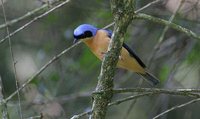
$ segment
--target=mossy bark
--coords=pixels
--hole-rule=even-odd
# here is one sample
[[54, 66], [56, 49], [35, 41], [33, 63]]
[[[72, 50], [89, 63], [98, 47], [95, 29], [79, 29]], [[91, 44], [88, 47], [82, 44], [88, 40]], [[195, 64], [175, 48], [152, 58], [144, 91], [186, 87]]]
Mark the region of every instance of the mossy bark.
[[112, 91], [113, 87], [113, 79], [117, 62], [119, 57], [120, 51], [121, 50], [124, 39], [124, 36], [126, 32], [128, 26], [131, 22], [133, 20], [134, 6], [134, 0], [111, 0], [111, 7], [114, 17], [115, 24], [113, 33], [110, 44], [109, 45], [108, 50], [104, 58], [102, 63], [101, 70], [99, 77], [98, 83], [96, 88], [96, 92], [97, 91], [107, 90], [103, 93], [94, 95], [94, 100], [92, 108], [92, 114], [90, 117], [90, 119], [105, 119], [106, 114], [107, 110], [108, 103], [110, 103], [113, 95]]

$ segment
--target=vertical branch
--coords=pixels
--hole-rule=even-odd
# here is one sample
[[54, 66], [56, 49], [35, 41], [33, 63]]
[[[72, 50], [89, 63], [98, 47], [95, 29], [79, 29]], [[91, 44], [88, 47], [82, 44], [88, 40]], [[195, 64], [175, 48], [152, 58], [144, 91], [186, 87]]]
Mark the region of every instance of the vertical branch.
[[[19, 108], [18, 112], [19, 110], [20, 119], [23, 119], [22, 115], [21, 106], [20, 94], [18, 90], [19, 87], [17, 78], [16, 69], [16, 62], [14, 58], [13, 50], [12, 49], [12, 45], [11, 41], [10, 34], [8, 26], [6, 28], [6, 32], [8, 36], [9, 44], [10, 52], [12, 61], [14, 74], [14, 78], [16, 82], [16, 88], [18, 96]], [[5, 24], [7, 24], [7, 20], [5, 11], [4, 6], [3, 0], [1, 0], [2, 7], [4, 19]]]
[[161, 35], [158, 40], [158, 43], [155, 45], [154, 50], [148, 61], [148, 65], [150, 68], [151, 64], [151, 63], [154, 59], [153, 58], [155, 57], [156, 53], [156, 51], [158, 51], [160, 47], [160, 46], [162, 43], [164, 39], [164, 37], [166, 33], [169, 28], [169, 25], [170, 24], [172, 23], [178, 12], [182, 6], [185, 0], [181, 0], [179, 3], [179, 6], [178, 4], [177, 8], [172, 15], [168, 21], [169, 24], [168, 25], [166, 25], [161, 34]]
[[[179, 6], [178, 4], [177, 8], [170, 18], [168, 22], [171, 23], [172, 23], [172, 22], [176, 16], [179, 10], [182, 6], [185, 0], [181, 0], [179, 3]], [[166, 33], [169, 28], [169, 25], [166, 25], [164, 29], [161, 34], [160, 39], [159, 37], [158, 43], [161, 43], [163, 40]]]
[[0, 100], [2, 107], [2, 111], [1, 109], [2, 113], [1, 116], [2, 114], [2, 119], [9, 119], [9, 113], [8, 115], [7, 105], [5, 101], [4, 100], [3, 88], [3, 84], [1, 79], [1, 75], [0, 78]]
[[99, 77], [98, 83], [96, 89], [96, 91], [108, 90], [104, 93], [100, 94], [95, 94], [94, 96], [94, 100], [92, 108], [93, 111], [91, 117], [90, 115], [90, 119], [103, 119], [105, 118], [108, 105], [111, 101], [113, 95], [112, 91], [113, 85], [113, 79], [115, 71], [115, 68], [117, 64], [121, 48], [124, 40], [124, 36], [127, 28], [133, 18], [132, 14], [134, 13], [134, 0], [119, 0], [121, 1], [115, 0], [111, 0], [111, 8], [114, 16], [114, 20], [115, 24], [113, 33], [108, 49], [107, 53], [104, 58], [102, 63], [101, 70]]
[[[158, 37], [158, 41], [154, 47], [154, 49], [149, 59], [148, 58], [148, 63], [147, 63], [149, 67], [152, 65], [152, 60], [153, 62], [155, 55], [156, 57], [156, 52], [160, 49], [161, 45], [163, 42], [164, 41], [164, 37], [169, 28], [170, 28], [169, 25], [170, 24], [172, 23], [176, 16], [178, 12], [181, 8], [185, 0], [180, 0], [179, 4], [177, 5], [176, 9], [171, 16], [168, 21], [169, 24], [168, 25], [165, 25], [164, 29], [163, 29], [161, 34], [159, 38]], [[168, 106], [169, 101], [169, 97], [166, 95], [162, 95], [164, 96], [161, 96], [157, 99], [155, 108], [157, 109], [161, 107], [161, 110], [165, 110]], [[167, 81], [171, 80], [172, 78], [173, 76], [174, 78], [174, 74], [176, 71], [176, 66], [177, 68], [178, 59], [174, 65], [173, 63], [173, 66], [169, 74], [169, 78], [168, 76]], [[167, 82], [164, 86], [164, 87], [168, 87], [169, 84]], [[168, 117], [165, 115], [166, 116], [162, 118], [164, 118]], [[159, 105], [161, 104], [162, 106]]]

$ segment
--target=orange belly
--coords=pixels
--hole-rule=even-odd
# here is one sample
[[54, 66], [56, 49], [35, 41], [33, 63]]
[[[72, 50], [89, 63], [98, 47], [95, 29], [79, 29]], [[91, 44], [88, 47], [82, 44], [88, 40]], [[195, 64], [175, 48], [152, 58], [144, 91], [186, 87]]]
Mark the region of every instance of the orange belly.
[[[101, 60], [102, 60], [104, 56], [107, 51], [108, 45], [110, 40], [107, 36], [107, 35], [103, 30], [99, 30], [94, 38], [92, 38], [88, 40], [84, 41], [85, 43], [96, 56]], [[129, 52], [123, 47], [121, 51], [121, 55], [119, 56], [119, 60], [117, 66], [119, 68], [127, 69], [128, 70], [138, 73], [145, 74], [145, 70], [137, 61], [134, 57], [130, 56]]]
[[124, 48], [122, 48], [121, 54], [118, 61], [117, 67], [129, 70], [137, 73], [141, 73], [143, 74], [145, 73], [145, 69], [138, 63], [136, 59], [131, 56], [130, 55], [126, 49]]
[[[131, 71], [138, 73], [145, 74], [145, 70], [137, 61], [134, 57], [130, 56], [130, 55], [126, 49], [124, 48], [122, 48], [121, 52], [121, 56], [120, 54], [119, 59], [117, 65], [118, 68], [121, 68]], [[98, 50], [92, 50], [93, 53], [102, 61], [106, 52], [106, 50], [102, 51], [103, 50], [96, 51]]]

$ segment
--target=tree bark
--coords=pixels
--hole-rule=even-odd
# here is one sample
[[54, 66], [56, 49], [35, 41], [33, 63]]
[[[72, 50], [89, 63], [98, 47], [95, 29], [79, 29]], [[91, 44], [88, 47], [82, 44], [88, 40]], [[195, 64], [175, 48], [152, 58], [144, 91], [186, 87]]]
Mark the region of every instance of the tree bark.
[[96, 87], [96, 91], [100, 91], [107, 90], [103, 93], [94, 95], [94, 100], [92, 108], [92, 114], [90, 117], [90, 119], [105, 119], [106, 114], [107, 110], [108, 103], [110, 103], [113, 95], [112, 91], [113, 87], [113, 79], [115, 71], [116, 66], [118, 61], [119, 56], [122, 46], [124, 40], [124, 36], [126, 32], [128, 26], [131, 22], [133, 20], [134, 12], [134, 0], [110, 0], [112, 12], [114, 16], [114, 20], [115, 24], [114, 29], [111, 40], [109, 45], [108, 50], [104, 58], [102, 63], [101, 70], [99, 77], [98, 83]]

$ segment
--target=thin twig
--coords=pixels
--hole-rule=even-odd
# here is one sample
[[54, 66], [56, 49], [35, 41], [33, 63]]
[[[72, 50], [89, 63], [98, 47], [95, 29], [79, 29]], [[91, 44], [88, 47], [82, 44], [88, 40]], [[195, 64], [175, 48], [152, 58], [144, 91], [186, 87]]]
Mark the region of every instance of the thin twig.
[[40, 115], [36, 116], [34, 116], [26, 118], [24, 119], [43, 119], [43, 114], [41, 113]]
[[[117, 94], [115, 93], [122, 93], [139, 92], [143, 94], [134, 95], [117, 100], [108, 104], [109, 108], [111, 106], [120, 104], [124, 102], [139, 98], [146, 96], [150, 96], [157, 95], [162, 93], [166, 94], [175, 95], [187, 96], [195, 98], [198, 97], [199, 101], [200, 99], [200, 95], [198, 94], [193, 94], [195, 93], [199, 93], [200, 91], [200, 89], [183, 89], [169, 90], [165, 89], [151, 88], [133, 88], [125, 89], [127, 88], [124, 88], [120, 89], [115, 89], [114, 88], [113, 93]], [[87, 115], [91, 113], [91, 110], [86, 112], [73, 116], [77, 118], [70, 118], [73, 119], [79, 119], [79, 118]], [[106, 91], [102, 91], [98, 92], [94, 92], [93, 94], [98, 93], [103, 93]]]
[[118, 100], [110, 103], [109, 104], [108, 106], [111, 106], [120, 104], [124, 102], [132, 100], [138, 98], [142, 97], [147, 96], [155, 95], [157, 93], [148, 92], [146, 93], [140, 94], [131, 96], [121, 99]]
[[[161, 34], [156, 45], [155, 46], [152, 54], [149, 59], [148, 64], [149, 68], [150, 67], [152, 63], [151, 62], [153, 61], [156, 54], [156, 51], [158, 51], [160, 47], [160, 46], [162, 43], [164, 39], [164, 37], [166, 33], [169, 28], [169, 25], [166, 25]], [[168, 21], [170, 25], [171, 22], [172, 24], [172, 22], [176, 16], [181, 7], [182, 7], [183, 3], [185, 0], [181, 0], [177, 8]]]
[[[45, 4], [40, 7], [33, 10], [29, 12], [28, 12], [24, 15], [20, 17], [7, 22], [6, 24], [2, 24], [0, 25], [0, 29], [7, 27], [5, 26], [10, 26], [19, 22], [23, 20], [33, 16], [37, 13], [49, 7], [49, 5], [52, 5], [62, 0], [56, 0], [50, 3], [51, 4], [47, 3]], [[163, 0], [156, 0], [152, 2], [139, 9], [135, 11], [136, 13], [140, 12], [145, 9], [152, 5], [153, 5]], [[102, 29], [106, 29], [114, 25], [114, 22], [113, 22], [109, 24]], [[19, 31], [17, 30], [12, 33], [11, 32], [11, 36], [12, 36], [21, 30], [19, 29]], [[4, 39], [1, 39], [0, 44], [4, 42], [7, 38], [6, 36]], [[22, 30], [23, 29], [25, 28], [20, 29]]]
[[[162, 94], [177, 95], [189, 97], [196, 98], [200, 98], [200, 94], [197, 93], [200, 93], [200, 89], [177, 89], [171, 90], [167, 89], [151, 88], [120, 88], [118, 89], [113, 89], [113, 93], [115, 94], [126, 93], [136, 93], [134, 92], [143, 93], [147, 92], [151, 93]], [[81, 97], [88, 97], [92, 94], [96, 94], [103, 93], [106, 91], [101, 91], [99, 92], [89, 92], [77, 93], [64, 96], [57, 97], [55, 100], [61, 102], [59, 103], [65, 102], [69, 100], [75, 99]]]
[[[177, 8], [168, 21], [170, 23], [172, 23], [178, 12], [182, 6], [185, 0], [181, 0]], [[158, 43], [161, 43], [163, 40], [166, 33], [169, 28], [169, 25], [166, 25], [162, 33], [161, 34], [160, 39], [159, 37]]]
[[78, 119], [84, 116], [91, 115], [92, 111], [93, 110], [88, 110], [90, 111], [87, 111], [77, 115], [75, 115], [69, 119]]
[[[20, 91], [28, 84], [40, 74], [49, 66], [54, 62], [57, 60], [66, 53], [73, 48], [81, 43], [81, 41], [77, 42], [76, 44], [74, 44], [68, 48], [62, 51], [62, 52], [55, 56], [42, 67], [39, 69], [41, 70], [39, 70], [32, 76], [28, 79], [27, 80], [21, 87], [19, 87], [18, 91]], [[16, 95], [17, 91], [16, 91], [12, 93], [9, 97], [5, 99], [5, 102], [9, 101], [12, 97]]]
[[[13, 52], [11, 40], [10, 36], [10, 32], [8, 27], [7, 25], [6, 30], [8, 37], [10, 51], [12, 62], [14, 74], [14, 78], [16, 86], [18, 100], [19, 108], [18, 112], [20, 117], [20, 119], [23, 119], [21, 105], [20, 92], [19, 94], [18, 88], [19, 88], [17, 76], [16, 65], [15, 61], [16, 62], [14, 58], [14, 53]], [[6, 12], [5, 11], [3, 0], [1, 0], [3, 13], [4, 19], [5, 24], [7, 24]]]
[[23, 20], [32, 16], [38, 12], [48, 7], [48, 4], [46, 4], [42, 5], [42, 6], [31, 11], [20, 17], [7, 22], [8, 23], [2, 24], [0, 25], [0, 29], [2, 29], [8, 26], [10, 26]]
[[114, 22], [111, 23], [102, 28], [103, 29], [107, 29], [115, 24], [114, 23]]
[[143, 19], [146, 20], [160, 24], [165, 25], [169, 25], [169, 27], [170, 27], [185, 34], [186, 35], [195, 39], [196, 39], [200, 40], [200, 36], [195, 33], [192, 31], [188, 29], [174, 23], [170, 23], [166, 20], [159, 18], [149, 15], [141, 13], [139, 13], [133, 16], [139, 19]]
[[[138, 13], [150, 6], [157, 3], [161, 1], [162, 0], [156, 0], [152, 2], [137, 10], [136, 13]], [[183, 2], [182, 1], [184, 0], [182, 0], [177, 9], [174, 13], [169, 20], [169, 24], [172, 22], [176, 15], [178, 10], [179, 10]], [[162, 41], [161, 38], [163, 39], [163, 35], [164, 36], [166, 32], [169, 27], [169, 25], [166, 25], [165, 29], [164, 29], [160, 39], [159, 41]], [[153, 58], [155, 54], [154, 52], [152, 55], [152, 56], [149, 61], [148, 65], [150, 65], [150, 63]], [[107, 28], [115, 24], [113, 23], [112, 23], [108, 25], [104, 28]], [[126, 117], [130, 111], [130, 108], [129, 108], [126, 114]], [[129, 106], [132, 107], [135, 103], [136, 101], [135, 101]]]
[[7, 103], [4, 103], [4, 92], [3, 88], [4, 90], [2, 80], [0, 75], [0, 101], [2, 106], [1, 107], [2, 114], [0, 115], [2, 115], [2, 119], [9, 119], [9, 116], [7, 107]]
[[[110, 102], [108, 106], [111, 106], [120, 104], [124, 102], [139, 98], [144, 96], [148, 96], [157, 95], [161, 93], [174, 95], [178, 95], [187, 96], [187, 93], [191, 93], [191, 92], [195, 93], [195, 92], [197, 93], [198, 92], [199, 94], [200, 90], [198, 89], [182, 89], [170, 90], [160, 89], [154, 88], [156, 89], [150, 88], [134, 88], [130, 89], [119, 89], [113, 90], [113, 93], [118, 93], [133, 92], [141, 92], [142, 94], [135, 95], [131, 96], [121, 99], [118, 100], [111, 103]], [[87, 112], [82, 113], [78, 115], [75, 116], [78, 117], [78, 118], [73, 118], [75, 119], [81, 118], [79, 117], [85, 116], [91, 113], [91, 111], [87, 111]], [[97, 93], [102, 93], [106, 91], [102, 91], [100, 92], [94, 92]], [[200, 95], [197, 96], [200, 97]], [[193, 97], [195, 96], [190, 96]], [[199, 97], [198, 99], [200, 100]], [[70, 118], [72, 119], [74, 119], [72, 118]]]
[[[181, 59], [183, 58], [183, 55], [178, 55], [176, 58], [176, 59], [172, 66], [170, 70], [170, 72], [166, 81], [164, 82], [166, 82], [164, 86], [164, 88], [170, 88], [173, 82], [174, 77], [177, 71], [178, 66], [180, 66]], [[157, 105], [157, 108], [159, 108], [160, 106], [161, 110], [161, 111], [166, 110], [169, 104], [168, 105], [169, 101], [169, 97], [167, 96], [161, 96], [157, 99], [159, 100], [159, 98], [161, 99], [160, 102], [161, 105]], [[166, 115], [164, 116], [162, 117], [165, 118], [168, 116]], [[188, 93], [191, 94], [195, 94], [193, 93]], [[185, 50], [181, 51], [184, 52], [184, 51]], [[199, 98], [198, 95], [197, 97]]]
[[188, 102], [184, 103], [180, 105], [175, 106], [159, 114], [152, 119], [156, 119], [164, 115], [165, 114], [170, 112], [176, 109], [178, 109], [193, 103], [195, 103], [199, 101], [200, 101], [200, 98], [199, 98], [192, 100]]
[[[200, 93], [200, 89], [178, 89], [170, 90], [166, 89], [150, 88], [122, 88], [120, 89], [114, 89], [112, 90], [114, 94], [125, 93], [138, 92], [142, 93], [147, 92], [156, 93], [154, 94], [159, 94], [163, 93], [164, 94], [177, 95], [186, 96], [195, 98], [199, 98], [200, 96], [200, 94], [197, 93]], [[100, 91], [98, 92], [93, 92], [93, 94], [103, 93], [106, 91]]]
[[9, 37], [14, 35], [20, 31], [24, 29], [31, 24], [36, 21], [42, 18], [43, 17], [44, 17], [55, 10], [61, 7], [70, 1], [71, 0], [66, 0], [61, 3], [52, 8], [44, 13], [38, 16], [33, 18], [33, 19], [22, 26], [13, 32], [9, 34], [11, 35], [8, 36], [8, 35], [2, 39], [0, 40], [0, 44], [7, 40]]
[[[145, 14], [141, 13], [137, 13], [139, 14], [135, 14], [134, 17], [134, 18], [138, 19], [142, 19], [157, 23], [167, 26], [169, 26], [169, 27], [181, 32], [187, 35], [188, 36], [193, 38], [196, 39], [200, 40], [200, 36], [195, 33], [192, 31], [186, 28], [172, 22], [171, 23], [166, 20], [160, 18]], [[109, 26], [104, 28], [107, 28], [111, 26], [115, 24], [113, 22], [108, 25], [106, 26]]]
[[60, 96], [55, 99], [55, 100], [62, 104], [68, 102], [66, 101], [73, 100], [79, 98], [87, 97], [91, 96], [92, 92], [78, 92], [80, 93], [68, 94], [70, 95]]
[[[146, 5], [135, 11], [135, 13], [138, 13], [149, 7], [162, 1], [164, 0], [154, 0], [156, 1], [151, 2]], [[114, 25], [114, 22], [113, 22], [109, 24], [102, 28], [102, 29], [106, 29]]]
[[149, 7], [162, 1], [165, 1], [163, 0], [156, 0], [154, 1], [153, 1], [149, 3], [141, 8], [135, 11], [137, 13], [138, 13]]
[[[137, 102], [137, 99], [136, 99], [132, 101], [127, 110], [123, 119], [127, 119], [130, 113], [134, 106]], [[141, 88], [142, 84], [144, 81], [143, 77], [142, 79], [141, 77], [140, 80], [138, 84], [138, 88]], [[138, 94], [140, 93], [138, 92], [133, 92], [133, 94], [137, 95]]]
[[14, 25], [15, 24], [21, 21], [33, 16], [43, 10], [44, 10], [50, 6], [51, 6], [59, 2], [60, 1], [62, 0], [54, 0], [51, 2], [47, 2], [41, 6], [33, 10], [28, 12], [22, 16], [14, 19], [10, 21], [7, 21], [7, 23], [3, 24], [0, 25], [0, 29], [2, 29], [8, 26]]
[[[138, 13], [149, 7], [162, 1], [164, 0], [156, 0], [154, 1], [153, 1], [149, 3], [135, 11], [135, 13]], [[124, 113], [124, 118], [122, 119], [127, 119], [130, 113], [137, 101], [137, 99], [136, 99], [132, 101], [127, 110], [125, 114]], [[142, 79], [144, 78], [140, 78], [140, 81], [138, 87], [142, 87], [141, 86], [144, 80]], [[138, 94], [138, 93], [139, 92], [135, 93]]]
[[[110, 103], [108, 104], [109, 108], [111, 106], [120, 104], [120, 103], [128, 101], [134, 99], [139, 98], [145, 96], [152, 95], [152, 93], [145, 93], [143, 94], [142, 94], [131, 96], [121, 99], [118, 100]], [[81, 113], [82, 114], [75, 115], [70, 119], [79, 119], [79, 118], [84, 116], [89, 115], [92, 113], [92, 110], [89, 110], [89, 111]]]
[[[193, 38], [196, 39], [200, 40], [200, 36], [195, 33], [192, 31], [186, 28], [172, 22], [171, 23], [166, 20], [160, 18], [145, 14], [141, 13], [137, 13], [139, 14], [135, 14], [134, 17], [134, 18], [138, 19], [142, 19], [146, 20], [160, 24], [167, 26], [169, 26], [169, 27], [174, 29], [187, 35], [188, 36]], [[114, 22], [113, 22], [109, 24], [102, 29], [105, 29], [112, 26], [113, 24], [114, 26]]]

